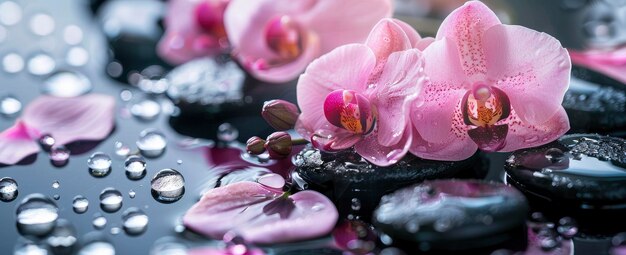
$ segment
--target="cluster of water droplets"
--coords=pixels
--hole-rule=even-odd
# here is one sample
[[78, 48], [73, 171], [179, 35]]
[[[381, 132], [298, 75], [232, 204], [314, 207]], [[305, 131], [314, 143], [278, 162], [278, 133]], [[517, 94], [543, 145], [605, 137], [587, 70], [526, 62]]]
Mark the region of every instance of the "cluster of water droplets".
[[550, 251], [560, 247], [564, 239], [568, 240], [574, 237], [578, 232], [578, 227], [576, 221], [569, 217], [560, 218], [556, 224], [547, 220], [543, 214], [539, 212], [532, 213], [528, 224], [530, 228], [536, 235], [538, 243], [541, 249], [546, 251]]

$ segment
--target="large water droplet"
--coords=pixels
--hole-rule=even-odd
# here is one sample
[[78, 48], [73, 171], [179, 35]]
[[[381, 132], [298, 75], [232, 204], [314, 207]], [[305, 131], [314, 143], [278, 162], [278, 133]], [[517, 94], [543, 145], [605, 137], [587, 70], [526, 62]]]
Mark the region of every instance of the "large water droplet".
[[187, 247], [185, 244], [178, 241], [172, 237], [162, 237], [155, 241], [153, 246], [150, 251], [150, 255], [187, 255]]
[[223, 123], [218, 127], [217, 136], [218, 140], [222, 141], [223, 142], [231, 142], [237, 139], [239, 134], [239, 131], [233, 126], [229, 123]]
[[38, 140], [38, 142], [42, 149], [46, 151], [50, 151], [50, 150], [54, 145], [56, 141], [50, 134], [44, 134], [43, 136], [42, 134]]
[[58, 97], [76, 97], [88, 93], [92, 88], [91, 81], [87, 77], [82, 74], [77, 72], [67, 71], [59, 71], [49, 76], [42, 84], [41, 91], [42, 93]]
[[125, 161], [126, 176], [130, 179], [133, 180], [138, 180], [142, 178], [146, 175], [146, 162], [144, 158], [140, 156], [133, 155], [133, 156], [128, 157]]
[[95, 214], [93, 219], [92, 221], [92, 225], [97, 229], [102, 229], [106, 226], [107, 222], [107, 219], [103, 216], [99, 214]]
[[[90, 240], [84, 244], [82, 248], [79, 250], [78, 255], [116, 255], [115, 247], [110, 243], [103, 238], [99, 236], [95, 238], [91, 237], [92, 240]], [[96, 236], [101, 234], [97, 233], [93, 233], [95, 237]], [[87, 235], [92, 234], [91, 232]]]
[[564, 217], [560, 219], [558, 223], [557, 232], [562, 236], [569, 239], [575, 236], [578, 232], [578, 228], [576, 223], [575, 220], [569, 217]]
[[31, 17], [29, 25], [31, 30], [35, 35], [44, 36], [51, 34], [54, 31], [55, 27], [55, 21], [50, 15], [39, 13]]
[[140, 137], [136, 144], [143, 156], [150, 158], [154, 158], [159, 156], [166, 150], [167, 141], [163, 133], [154, 129], [147, 129], [140, 132]]
[[89, 59], [89, 55], [88, 51], [84, 48], [80, 47], [73, 47], [68, 50], [66, 57], [66, 61], [69, 65], [78, 67], [86, 65]]
[[282, 189], [285, 184], [285, 181], [283, 177], [277, 174], [273, 173], [269, 173], [258, 177], [257, 182], [265, 186], [276, 189]]
[[17, 245], [14, 251], [13, 255], [46, 255], [50, 254], [50, 250], [49, 252], [44, 245], [33, 243], [32, 241], [28, 240], [23, 243]]
[[17, 115], [21, 110], [22, 108], [22, 104], [18, 99], [14, 97], [9, 95], [6, 95], [0, 98], [0, 114], [1, 114], [7, 117], [13, 117]]
[[100, 206], [103, 211], [111, 213], [118, 211], [122, 206], [123, 197], [120, 191], [117, 190], [113, 188], [109, 187], [110, 188], [105, 188], [101, 193], [99, 197], [100, 199]]
[[557, 148], [549, 148], [545, 153], [545, 155], [546, 159], [547, 159], [553, 163], [557, 163], [562, 161], [565, 157], [565, 156], [564, 152]]
[[19, 72], [23, 70], [25, 65], [24, 60], [21, 56], [15, 53], [9, 53], [3, 57], [2, 62], [3, 68], [5, 72], [10, 73], [15, 73]]
[[158, 201], [163, 202], [174, 202], [178, 200], [183, 196], [185, 190], [184, 183], [185, 185], [184, 177], [177, 171], [173, 169], [164, 169], [160, 171], [152, 178], [151, 183], [152, 194], [154, 198]]
[[130, 147], [124, 143], [119, 141], [116, 141], [114, 145], [115, 149], [115, 154], [120, 157], [122, 158], [126, 158], [130, 153]]
[[12, 1], [6, 1], [2, 3], [0, 3], [0, 23], [5, 24], [3, 25], [11, 26], [16, 24], [21, 20], [22, 16], [22, 8], [16, 3]]
[[102, 152], [96, 152], [90, 156], [87, 162], [90, 170], [90, 174], [95, 177], [103, 177], [109, 174], [111, 169], [111, 164], [112, 164], [110, 156]]
[[153, 120], [160, 114], [161, 110], [160, 104], [153, 100], [149, 99], [146, 99], [135, 103], [130, 107], [130, 111], [133, 116], [141, 120], [148, 121]]
[[61, 167], [67, 165], [68, 162], [71, 154], [70, 150], [63, 146], [55, 146], [50, 150], [49, 155], [50, 160], [52, 165], [57, 167]]
[[81, 214], [87, 211], [88, 209], [89, 203], [88, 199], [81, 195], [77, 195], [79, 196], [74, 197], [72, 204], [74, 212], [78, 214]]
[[44, 53], [40, 53], [33, 56], [29, 59], [27, 64], [27, 68], [30, 73], [34, 75], [46, 75], [51, 73], [55, 69], [56, 65], [55, 60], [50, 56]]
[[58, 209], [55, 203], [48, 197], [38, 193], [28, 195], [28, 196], [22, 200], [16, 211], [18, 232], [23, 235], [28, 236], [28, 235], [41, 236], [48, 234], [55, 226], [58, 215]]
[[78, 240], [76, 236], [76, 231], [73, 225], [68, 221], [64, 219], [59, 219], [55, 227], [50, 235], [46, 238], [46, 242], [53, 252], [55, 254], [71, 254], [73, 248], [76, 244]]
[[81, 28], [75, 25], [70, 25], [66, 27], [65, 26], [63, 37], [65, 42], [70, 45], [76, 45], [83, 41], [83, 32]]
[[128, 235], [137, 235], [142, 234], [146, 230], [149, 220], [147, 215], [141, 210], [135, 207], [132, 207], [124, 211], [122, 218], [123, 222], [122, 224], [125, 231]]
[[12, 201], [16, 199], [18, 195], [18, 186], [17, 182], [13, 179], [9, 177], [2, 177], [4, 178], [0, 178], [0, 201], [7, 202], [8, 202]]

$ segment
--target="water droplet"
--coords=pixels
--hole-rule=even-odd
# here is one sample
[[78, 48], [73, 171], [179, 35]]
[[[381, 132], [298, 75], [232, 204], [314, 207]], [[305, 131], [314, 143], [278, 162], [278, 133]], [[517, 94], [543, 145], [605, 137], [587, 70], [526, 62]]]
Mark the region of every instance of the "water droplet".
[[285, 181], [283, 177], [277, 174], [273, 173], [269, 173], [258, 177], [257, 182], [265, 186], [276, 189], [282, 189], [285, 184]]
[[50, 34], [54, 31], [55, 27], [55, 22], [53, 18], [49, 15], [40, 13], [31, 17], [29, 25], [32, 32], [37, 35], [41, 36], [45, 36]]
[[114, 145], [115, 149], [115, 154], [120, 157], [125, 158], [130, 154], [130, 147], [125, 144], [125, 143], [118, 141], [116, 141]]
[[22, 71], [25, 65], [24, 60], [21, 56], [15, 53], [10, 53], [6, 55], [3, 58], [2, 62], [4, 71], [8, 73], [16, 73]]
[[106, 154], [102, 152], [96, 152], [90, 156], [87, 162], [90, 170], [90, 174], [95, 177], [103, 177], [109, 174], [111, 170], [111, 157]]
[[47, 255], [51, 253], [46, 249], [46, 247], [40, 244], [36, 244], [29, 240], [25, 241], [23, 242], [25, 243], [19, 244], [17, 245], [13, 254], [14, 255]]
[[150, 158], [154, 158], [159, 156], [165, 151], [167, 143], [165, 136], [161, 132], [154, 129], [146, 129], [140, 133], [140, 137], [136, 144], [143, 156]]
[[81, 195], [77, 195], [79, 196], [74, 197], [72, 204], [73, 208], [73, 211], [78, 214], [81, 214], [87, 211], [88, 209], [89, 203], [88, 199]]
[[22, 200], [16, 211], [18, 232], [23, 235], [27, 235], [42, 236], [48, 234], [54, 227], [58, 218], [58, 209], [55, 203], [48, 197], [38, 193], [29, 195]]
[[179, 159], [179, 160], [176, 161], [177, 164], [180, 165], [184, 162], [183, 161]]
[[552, 228], [541, 228], [537, 234], [537, 238], [539, 242], [539, 244], [542, 250], [548, 251], [552, 250], [557, 247], [560, 243], [558, 239], [556, 234]]
[[546, 159], [547, 159], [553, 163], [557, 163], [562, 161], [565, 157], [565, 156], [564, 152], [557, 148], [549, 148], [545, 153], [545, 155]]
[[133, 93], [129, 90], [125, 89], [120, 92], [120, 99], [125, 102], [126, 102], [130, 101], [133, 97]]
[[351, 203], [351, 209], [355, 211], [357, 211], [361, 209], [361, 201], [357, 198], [352, 198]]
[[125, 160], [126, 175], [129, 179], [134, 180], [138, 180], [142, 178], [146, 175], [146, 162], [144, 158], [140, 156], [133, 155], [129, 157]]
[[55, 227], [50, 235], [46, 238], [46, 242], [53, 252], [53, 254], [71, 254], [71, 251], [76, 244], [78, 240], [76, 236], [76, 231], [73, 225], [68, 221], [64, 219], [58, 219]]
[[218, 127], [217, 136], [218, 140], [222, 141], [223, 142], [231, 142], [237, 139], [239, 134], [239, 131], [233, 126], [229, 123], [223, 123]]
[[173, 169], [164, 169], [156, 173], [156, 175], [152, 178], [151, 183], [152, 194], [154, 198], [158, 201], [163, 202], [173, 202], [179, 200], [183, 195], [185, 190], [184, 185], [185, 184], [184, 177], [177, 171]]
[[38, 140], [39, 145], [41, 146], [43, 150], [48, 151], [54, 146], [56, 140], [49, 134], [43, 134]]
[[59, 181], [57, 181], [55, 180], [52, 184], [52, 188], [57, 189], [61, 186], [60, 185]]
[[115, 247], [110, 243], [106, 241], [102, 238], [98, 238], [90, 241], [83, 245], [83, 246], [78, 253], [78, 255], [114, 255], [116, 254]]
[[92, 221], [92, 225], [97, 229], [102, 229], [106, 226], [107, 222], [107, 219], [103, 216], [99, 214], [95, 214], [94, 217], [94, 219]]
[[51, 73], [55, 69], [56, 65], [55, 60], [50, 56], [44, 53], [40, 53], [35, 55], [29, 59], [27, 64], [27, 68], [30, 73], [34, 75], [46, 75]]
[[60, 71], [54, 73], [47, 78], [42, 84], [41, 91], [44, 94], [51, 95], [57, 97], [76, 97], [87, 93], [92, 90], [92, 85], [90, 80], [84, 75], [80, 73], [71, 71]]
[[14, 97], [9, 95], [6, 95], [0, 98], [0, 114], [1, 114], [7, 117], [12, 117], [16, 115], [20, 112], [22, 108], [22, 104], [18, 99]]
[[153, 246], [150, 251], [151, 255], [187, 255], [187, 247], [185, 244], [178, 241], [175, 238], [167, 236], [169, 237], [163, 237], [158, 239], [154, 242]]
[[452, 228], [453, 225], [452, 224], [451, 220], [447, 218], [441, 218], [443, 219], [439, 219], [434, 222], [433, 227], [436, 231], [441, 232], [445, 232]]
[[3, 25], [11, 26], [16, 24], [21, 20], [22, 16], [22, 8], [16, 3], [12, 1], [6, 1], [0, 4], [0, 23], [5, 24]]
[[133, 116], [141, 120], [148, 121], [153, 120], [161, 113], [161, 108], [159, 104], [153, 100], [149, 99], [145, 99], [136, 103], [131, 106], [130, 111]]
[[54, 200], [59, 200], [60, 199], [60, 195], [56, 194], [54, 194], [53, 197]]
[[324, 209], [325, 209], [325, 205], [321, 203], [315, 203], [312, 207], [311, 209], [314, 211], [320, 211]]
[[131, 189], [128, 194], [131, 199], [134, 198], [135, 198], [136, 194], [136, 193], [135, 191]]
[[82, 42], [83, 38], [83, 32], [81, 28], [75, 25], [70, 25], [66, 27], [65, 27], [63, 35], [64, 40], [67, 44], [72, 45], [76, 45]]
[[80, 47], [73, 47], [68, 50], [66, 57], [66, 61], [69, 65], [79, 67], [79, 66], [83, 66], [87, 63], [89, 59], [89, 55], [88, 51], [84, 48]]
[[110, 230], [110, 232], [112, 235], [116, 235], [120, 233], [121, 231], [122, 230], [118, 227], [112, 227]]
[[132, 207], [124, 211], [122, 218], [123, 222], [122, 224], [125, 231], [128, 235], [137, 235], [142, 234], [146, 230], [149, 220], [148, 216], [141, 210], [135, 207]]
[[111, 62], [107, 65], [106, 70], [107, 74], [111, 77], [116, 78], [120, 77], [123, 72], [123, 67], [119, 62], [113, 61], [114, 62]]
[[405, 227], [408, 232], [413, 233], [417, 233], [419, 231], [420, 225], [418, 221], [416, 220], [410, 220], [406, 225]]
[[61, 167], [67, 165], [68, 162], [71, 154], [70, 150], [63, 146], [55, 146], [50, 150], [49, 155], [50, 160], [52, 165], [57, 167]]
[[9, 177], [2, 177], [4, 178], [0, 178], [0, 201], [6, 202], [10, 202], [16, 199], [18, 195], [18, 186], [17, 182], [13, 179]]
[[102, 210], [106, 212], [111, 213], [118, 211], [122, 206], [123, 198], [121, 192], [113, 188], [109, 187], [110, 188], [105, 188], [101, 193], [99, 197], [100, 201], [100, 206]]
[[557, 232], [562, 236], [569, 239], [571, 238], [578, 233], [578, 229], [575, 220], [569, 217], [564, 217], [559, 220], [559, 224], [557, 228]]

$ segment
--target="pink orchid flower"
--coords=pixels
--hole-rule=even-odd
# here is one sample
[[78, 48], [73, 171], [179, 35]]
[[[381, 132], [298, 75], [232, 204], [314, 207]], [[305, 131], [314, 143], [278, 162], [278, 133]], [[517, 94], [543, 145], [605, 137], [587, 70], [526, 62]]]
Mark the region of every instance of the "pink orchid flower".
[[354, 146], [357, 153], [376, 165], [385, 166], [393, 164], [403, 157], [410, 147], [413, 133], [409, 119], [410, 106], [420, 90], [423, 67], [422, 53], [416, 47], [422, 47], [426, 45], [414, 29], [399, 20], [383, 19], [372, 30], [365, 44], [353, 44], [342, 46], [312, 62], [301, 76], [297, 85], [297, 98], [301, 112], [295, 128], [305, 139], [309, 139], [316, 148], [327, 151], [343, 150]]
[[554, 140], [569, 130], [568, 118], [561, 104], [569, 83], [571, 63], [567, 52], [554, 37], [521, 26], [503, 25], [489, 8], [479, 1], [470, 1], [450, 14], [441, 25], [434, 42], [424, 50], [426, 80], [422, 92], [413, 109], [411, 116], [413, 124], [420, 135], [415, 135], [411, 152], [423, 158], [441, 160], [461, 160], [469, 157], [479, 148], [485, 151], [509, 151], [541, 145]]
[[626, 84], [626, 46], [618, 49], [610, 51], [591, 50], [589, 51], [570, 51], [570, 55], [572, 62], [576, 65], [582, 66], [606, 75], [622, 83]]
[[165, 34], [159, 43], [157, 50], [161, 57], [173, 64], [180, 64], [195, 58], [205, 56], [218, 54], [226, 51], [229, 47], [223, 20], [225, 9], [231, 0], [171, 0], [168, 5], [168, 9], [165, 20]]
[[225, 15], [225, 25], [229, 40], [233, 48], [233, 55], [251, 75], [260, 80], [268, 82], [284, 82], [294, 79], [301, 74], [311, 61], [339, 46], [350, 43], [360, 43], [367, 37], [369, 30], [381, 19], [392, 15], [391, 0], [370, 0], [366, 1], [358, 0], [304, 0], [300, 1], [284, 0], [233, 0], [227, 9]]
[[47, 96], [40, 96], [27, 106], [22, 115], [13, 126], [0, 133], [0, 164], [13, 165], [26, 157], [39, 151], [40, 147], [37, 141], [42, 135], [49, 134], [55, 139], [55, 145], [64, 145], [75, 141], [86, 140], [94, 141], [101, 140], [108, 136], [114, 127], [114, 117], [115, 101], [113, 97], [105, 95], [91, 94], [73, 98], [62, 98]]

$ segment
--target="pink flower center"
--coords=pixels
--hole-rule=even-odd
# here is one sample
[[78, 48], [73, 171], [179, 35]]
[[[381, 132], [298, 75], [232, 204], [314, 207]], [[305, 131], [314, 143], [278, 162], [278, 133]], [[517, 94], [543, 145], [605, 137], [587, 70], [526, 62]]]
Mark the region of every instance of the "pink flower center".
[[300, 56], [303, 50], [303, 36], [301, 28], [298, 25], [291, 17], [285, 15], [283, 16], [275, 17], [268, 22], [265, 29], [265, 37], [267, 45], [284, 60], [291, 60]]
[[476, 126], [476, 128], [468, 130], [468, 134], [473, 141], [484, 151], [497, 151], [501, 149], [505, 146], [506, 138], [508, 131], [508, 125], [496, 125], [497, 122], [508, 117], [510, 113], [510, 102], [506, 94], [498, 88], [481, 83], [478, 83], [473, 86], [472, 90], [467, 92], [463, 99], [462, 105], [462, 113], [465, 124], [472, 126]]
[[222, 38], [226, 37], [226, 33], [223, 21], [223, 14], [227, 5], [227, 1], [221, 1], [223, 0], [216, 1], [204, 0], [198, 4], [195, 9], [195, 16], [197, 24], [204, 30], [208, 33], [218, 38]]
[[326, 118], [331, 124], [349, 131], [355, 134], [367, 134], [372, 131], [376, 117], [369, 100], [362, 95], [354, 91], [339, 89], [328, 94], [324, 103], [324, 113]]

